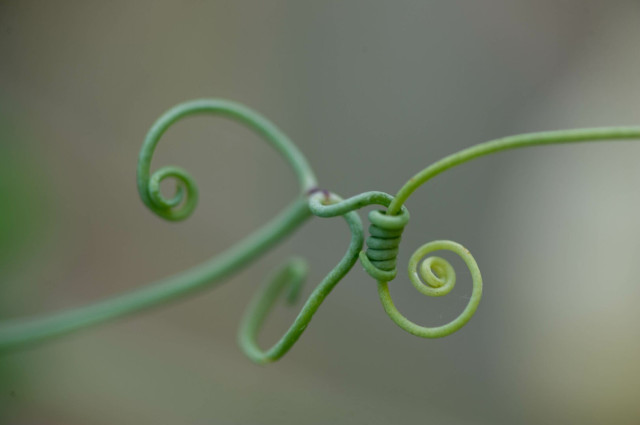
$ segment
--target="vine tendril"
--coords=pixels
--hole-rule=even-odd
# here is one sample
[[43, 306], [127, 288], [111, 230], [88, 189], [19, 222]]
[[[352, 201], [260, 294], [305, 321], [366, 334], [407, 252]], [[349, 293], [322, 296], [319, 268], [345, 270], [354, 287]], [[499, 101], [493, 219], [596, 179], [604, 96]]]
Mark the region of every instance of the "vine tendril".
[[[415, 324], [401, 314], [394, 305], [388, 289], [388, 282], [380, 280], [378, 282], [378, 292], [384, 309], [391, 319], [400, 327], [411, 334], [425, 338], [437, 338], [447, 336], [463, 327], [471, 318], [477, 309], [482, 293], [482, 278], [476, 261], [466, 248], [455, 242], [443, 240], [429, 242], [417, 249], [413, 254], [409, 262], [409, 278], [414, 287], [420, 292], [429, 296], [444, 296], [453, 289], [456, 279], [455, 271], [449, 262], [439, 257], [431, 257], [423, 258], [428, 254], [437, 250], [447, 250], [452, 251], [460, 256], [466, 264], [471, 274], [472, 280], [472, 293], [466, 307], [460, 315], [448, 323], [437, 327], [426, 327]], [[421, 265], [418, 263], [424, 259]]]
[[[501, 151], [531, 146], [604, 140], [621, 140], [640, 139], [640, 127], [619, 127], [553, 131], [512, 136], [476, 145], [445, 157], [417, 173], [403, 185], [395, 196], [376, 191], [366, 192], [344, 199], [334, 193], [319, 188], [314, 174], [301, 152], [276, 126], [255, 111], [237, 103], [219, 99], [200, 99], [180, 104], [169, 110], [152, 125], [143, 143], [138, 160], [137, 185], [142, 202], [155, 214], [169, 221], [181, 221], [192, 214], [198, 203], [198, 188], [192, 176], [184, 169], [174, 166], [165, 166], [150, 174], [152, 158], [161, 137], [174, 123], [189, 116], [208, 114], [229, 118], [252, 129], [276, 150], [292, 168], [299, 183], [299, 195], [288, 207], [264, 226], [209, 261], [140, 289], [90, 305], [32, 319], [13, 319], [0, 324], [0, 352], [13, 350], [167, 303], [212, 286], [253, 261], [287, 236], [310, 217], [329, 218], [343, 216], [351, 233], [349, 247], [338, 264], [324, 277], [305, 302], [293, 323], [279, 340], [267, 350], [261, 349], [258, 343], [258, 334], [275, 303], [288, 288], [287, 301], [291, 304], [298, 296], [308, 270], [307, 261], [297, 257], [289, 260], [260, 289], [247, 309], [238, 334], [239, 344], [247, 356], [256, 363], [272, 362], [283, 356], [298, 340], [324, 300], [359, 259], [365, 271], [377, 281], [378, 293], [384, 310], [397, 325], [411, 334], [426, 338], [437, 338], [451, 334], [465, 325], [476, 311], [482, 295], [482, 279], [478, 265], [468, 250], [456, 242], [440, 240], [427, 243], [416, 250], [409, 260], [409, 280], [420, 293], [430, 296], [443, 296], [452, 290], [456, 282], [455, 270], [448, 261], [438, 256], [425, 257], [433, 252], [443, 250], [455, 252], [465, 263], [472, 278], [472, 292], [468, 303], [460, 315], [448, 323], [433, 328], [416, 324], [401, 314], [393, 303], [388, 285], [397, 275], [397, 258], [402, 234], [409, 221], [409, 213], [404, 204], [417, 189], [438, 174], [470, 160]], [[378, 205], [387, 209], [369, 212], [370, 227], [366, 250], [362, 250], [364, 239], [363, 227], [357, 210], [370, 205]], [[168, 178], [176, 180], [176, 192], [171, 198], [164, 197], [160, 189], [162, 182]]]
[[[197, 198], [183, 199], [197, 193], [195, 182], [187, 172], [175, 167], [160, 168], [151, 178], [149, 173], [152, 156], [161, 137], [171, 125], [179, 120], [192, 115], [211, 114], [228, 117], [248, 126], [266, 139], [284, 158], [292, 167], [299, 181], [301, 195], [272, 220], [256, 231], [215, 257], [197, 266], [133, 291], [85, 306], [42, 317], [10, 320], [0, 324], [0, 352], [13, 350], [67, 334], [91, 326], [165, 304], [214, 285], [257, 258], [286, 237], [311, 216], [305, 194], [309, 188], [315, 186], [315, 177], [306, 160], [295, 146], [276, 126], [256, 112], [242, 105], [224, 100], [211, 99], [191, 101], [175, 106], [159, 118], [149, 131], [142, 146], [138, 162], [138, 188], [142, 201], [154, 212], [165, 219], [173, 221], [185, 218], [192, 212]], [[175, 177], [185, 185], [171, 200], [164, 200], [156, 189], [165, 177]], [[170, 209], [183, 202], [182, 206], [177, 210]]]
[[[356, 262], [363, 243], [362, 223], [357, 213], [351, 211], [342, 215], [345, 219], [351, 232], [351, 240], [347, 251], [337, 265], [332, 269], [315, 289], [305, 303], [296, 319], [281, 339], [268, 350], [260, 350], [257, 340], [257, 336], [269, 312], [284, 288], [289, 285], [289, 292], [287, 300], [290, 304], [296, 299], [300, 287], [306, 276], [307, 267], [304, 261], [296, 258], [289, 262], [269, 280], [256, 295], [246, 312], [238, 334], [239, 344], [247, 356], [256, 363], [266, 363], [274, 361], [283, 356], [299, 338], [306, 328], [311, 319], [324, 300], [341, 279], [348, 273]], [[339, 202], [340, 198], [331, 193], [328, 201]]]
[[369, 230], [371, 236], [367, 240], [367, 250], [360, 253], [360, 259], [365, 269], [370, 276], [377, 280], [390, 281], [396, 277], [396, 260], [402, 233], [409, 220], [409, 214], [407, 209], [403, 207], [401, 214], [395, 215], [387, 215], [383, 212], [378, 210], [371, 211], [369, 214], [369, 219], [371, 223]]

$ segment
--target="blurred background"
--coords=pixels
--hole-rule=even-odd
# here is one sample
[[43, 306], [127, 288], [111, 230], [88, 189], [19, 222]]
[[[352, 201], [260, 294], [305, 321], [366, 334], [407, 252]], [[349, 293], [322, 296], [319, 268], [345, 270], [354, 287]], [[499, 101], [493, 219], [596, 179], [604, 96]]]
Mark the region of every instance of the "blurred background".
[[[190, 170], [200, 183], [201, 203], [190, 220], [168, 224], [147, 211], [138, 198], [135, 182], [136, 157], [147, 129], [160, 114], [178, 102], [203, 96], [234, 99], [260, 111], [285, 131], [308, 157], [323, 186], [346, 197], [369, 189], [394, 193], [412, 174], [449, 153], [497, 137], [532, 131], [612, 125], [640, 125], [640, 4], [636, 1], [323, 1], [41, 2], [2, 0], [0, 8], [0, 319], [28, 316], [79, 306], [136, 288], [200, 263], [266, 222], [298, 193], [292, 173], [266, 144], [245, 128], [219, 118], [199, 117], [178, 123], [161, 142], [152, 166], [178, 165]], [[470, 293], [470, 278], [458, 259], [459, 285], [444, 299], [419, 297], [405, 276], [408, 257], [419, 245], [434, 239], [451, 239], [466, 245], [478, 260], [486, 284], [478, 313], [462, 331], [441, 340], [420, 340], [398, 329], [383, 312], [372, 280], [357, 264], [326, 301], [297, 345], [280, 362], [264, 367], [254, 366], [236, 347], [236, 326], [261, 279], [293, 252], [309, 258], [312, 267], [306, 293], [339, 261], [350, 239], [341, 219], [314, 219], [283, 244], [218, 287], [186, 300], [0, 358], [0, 424], [377, 424], [426, 422], [443, 424], [640, 423], [640, 351], [640, 242], [640, 143], [614, 142], [526, 149], [486, 157], [443, 174], [416, 192], [407, 205], [412, 217], [401, 246], [399, 276], [391, 285], [398, 308], [416, 323], [442, 324], [459, 314]], [[268, 322], [260, 343], [270, 345], [288, 327], [298, 310], [279, 306]]]

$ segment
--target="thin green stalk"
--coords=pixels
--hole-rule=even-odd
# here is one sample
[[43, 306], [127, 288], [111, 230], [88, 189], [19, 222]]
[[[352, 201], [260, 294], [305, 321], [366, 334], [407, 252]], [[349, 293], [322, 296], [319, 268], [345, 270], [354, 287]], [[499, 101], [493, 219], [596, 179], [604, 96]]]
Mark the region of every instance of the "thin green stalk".
[[[302, 195], [317, 185], [315, 176], [306, 159], [289, 138], [272, 123], [261, 115], [241, 104], [221, 99], [199, 99], [180, 104], [170, 109], [155, 122], [147, 134], [139, 155], [137, 174], [138, 191], [142, 200], [148, 208], [158, 215], [168, 220], [176, 221], [185, 219], [193, 212], [197, 204], [198, 192], [195, 181], [188, 172], [178, 167], [170, 166], [161, 168], [150, 176], [150, 170], [152, 158], [158, 143], [164, 133], [176, 122], [187, 117], [206, 114], [229, 118], [250, 128], [272, 145], [295, 172]], [[165, 199], [160, 190], [161, 181], [169, 177], [174, 178], [178, 184], [175, 196], [170, 199]]]
[[302, 223], [311, 216], [306, 199], [300, 198], [262, 228], [209, 261], [184, 272], [148, 285], [138, 290], [87, 306], [69, 310], [49, 316], [25, 320], [17, 320], [3, 323], [0, 327], [0, 351], [5, 351], [60, 336], [111, 320], [169, 303], [201, 290], [210, 288], [264, 253], [292, 232]]
[[[300, 185], [301, 196], [273, 220], [226, 251], [203, 264], [135, 291], [84, 307], [69, 310], [48, 316], [10, 321], [0, 324], [0, 352], [36, 343], [147, 309], [165, 304], [192, 293], [212, 286], [258, 257], [284, 238], [311, 216], [306, 197], [308, 190], [316, 185], [316, 179], [306, 160], [292, 142], [276, 126], [256, 112], [242, 105], [229, 101], [213, 99], [191, 101], [176, 106], [160, 117], [148, 132], [139, 155], [138, 168], [138, 187], [142, 201], [154, 212], [165, 219], [174, 221], [184, 219], [192, 213], [197, 203], [197, 187], [193, 178], [185, 171], [177, 167], [164, 167], [149, 177], [151, 160], [159, 140], [169, 127], [181, 119], [195, 115], [209, 114], [227, 117], [247, 126], [266, 139], [294, 170]], [[176, 195], [167, 201], [160, 192], [160, 182], [167, 177], [174, 177], [178, 183]]]
[[[143, 144], [138, 161], [138, 188], [142, 201], [155, 213], [166, 220], [177, 221], [187, 218], [197, 206], [198, 190], [195, 181], [185, 170], [174, 166], [163, 167], [150, 175], [152, 157], [160, 139], [170, 126], [185, 117], [204, 114], [217, 115], [232, 119], [247, 126], [263, 137], [288, 163], [296, 175], [300, 188], [300, 196], [286, 209], [270, 222], [221, 254], [201, 265], [138, 290], [87, 306], [40, 318], [8, 321], [0, 325], [0, 352], [36, 343], [167, 303], [212, 286], [258, 257], [284, 238], [312, 215], [325, 218], [343, 216], [351, 233], [351, 240], [345, 255], [312, 292], [291, 326], [271, 348], [264, 350], [258, 344], [258, 334], [278, 298], [288, 289], [288, 302], [294, 301], [307, 274], [307, 262], [298, 258], [291, 259], [257, 293], [246, 312], [238, 336], [240, 347], [256, 363], [272, 362], [283, 356], [300, 337], [324, 300], [338, 283], [351, 269], [359, 257], [364, 268], [378, 283], [378, 291], [383, 307], [392, 320], [409, 333], [426, 338], [436, 338], [451, 334], [465, 325], [476, 311], [482, 295], [482, 278], [477, 264], [467, 249], [453, 241], [434, 241], [417, 248], [409, 262], [409, 279], [419, 292], [431, 296], [443, 296], [450, 292], [456, 281], [456, 274], [450, 263], [439, 257], [425, 257], [435, 251], [449, 250], [460, 256], [469, 269], [473, 284], [470, 300], [461, 314], [449, 323], [434, 327], [426, 327], [413, 323], [396, 309], [387, 284], [397, 276], [396, 263], [402, 234], [409, 220], [409, 213], [404, 204], [416, 189], [438, 174], [470, 160], [500, 151], [530, 146], [603, 140], [640, 139], [640, 127], [622, 127], [556, 131], [512, 136], [480, 144], [451, 155], [422, 170], [408, 181], [394, 197], [382, 192], [365, 192], [344, 200], [329, 191], [319, 189], [314, 175], [305, 158], [290, 140], [274, 125], [256, 112], [240, 104], [220, 99], [202, 99], [181, 104], [166, 112], [151, 128]], [[369, 205], [388, 207], [387, 211], [374, 210], [369, 213], [370, 226], [366, 252], [361, 250], [364, 238], [361, 220], [356, 210]], [[170, 177], [177, 182], [175, 195], [168, 200], [160, 191], [162, 181]]]
[[[445, 295], [440, 291], [433, 291], [446, 282], [455, 282], [455, 275], [451, 266], [446, 260], [438, 257], [425, 258], [424, 255], [435, 250], [450, 250], [459, 255], [468, 266], [472, 279], [472, 294], [466, 307], [460, 315], [445, 325], [434, 327], [427, 327], [416, 324], [401, 314], [394, 305], [388, 287], [388, 279], [378, 279], [378, 292], [385, 311], [396, 324], [409, 333], [426, 338], [437, 338], [446, 336], [458, 330], [468, 322], [476, 310], [482, 294], [482, 278], [474, 258], [466, 248], [452, 241], [434, 241], [419, 248], [412, 256], [409, 266], [409, 276], [412, 283], [418, 290], [427, 295], [436, 296]], [[492, 153], [531, 146], [610, 140], [627, 140], [640, 138], [640, 127], [612, 127], [610, 128], [599, 128], [542, 132], [519, 135], [502, 138], [476, 145], [448, 156], [427, 167], [409, 179], [398, 192], [389, 206], [387, 214], [393, 216], [399, 213], [407, 200], [413, 192], [432, 178], [449, 169], [466, 162]], [[423, 265], [418, 271], [418, 264], [423, 260]], [[421, 279], [425, 281], [426, 285], [421, 283]], [[395, 276], [395, 268], [391, 276]], [[378, 270], [379, 274], [386, 270]], [[378, 276], [370, 272], [374, 278]], [[434, 264], [438, 270], [433, 269]]]
[[[286, 333], [271, 348], [264, 350], [259, 347], [257, 340], [258, 334], [275, 303], [285, 289], [289, 289], [288, 303], [294, 302], [301, 286], [306, 278], [307, 270], [306, 264], [303, 260], [295, 259], [289, 262], [268, 281], [256, 295], [246, 312], [238, 333], [238, 341], [245, 354], [253, 361], [259, 364], [269, 363], [279, 359], [286, 353], [299, 338], [324, 300], [338, 283], [351, 269], [356, 262], [363, 243], [363, 232], [361, 220], [356, 212], [347, 212], [343, 214], [351, 232], [351, 240], [347, 251], [337, 265], [331, 270], [314, 290], [305, 303], [300, 312]], [[330, 200], [338, 202], [337, 196], [332, 195]]]
[[565, 130], [531, 133], [500, 138], [473, 146], [448, 156], [427, 167], [409, 179], [397, 193], [388, 210], [389, 215], [395, 215], [413, 192], [433, 177], [447, 170], [470, 160], [501, 151], [533, 146], [595, 141], [640, 139], [640, 127], [605, 127], [599, 128]]

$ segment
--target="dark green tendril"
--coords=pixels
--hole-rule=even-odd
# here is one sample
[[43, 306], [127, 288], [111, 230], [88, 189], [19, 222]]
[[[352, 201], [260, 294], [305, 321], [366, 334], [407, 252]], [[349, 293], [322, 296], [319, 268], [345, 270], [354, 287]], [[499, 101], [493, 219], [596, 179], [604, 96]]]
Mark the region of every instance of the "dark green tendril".
[[[292, 142], [276, 126], [256, 112], [242, 105], [225, 100], [203, 99], [177, 105], [161, 116], [148, 132], [140, 152], [137, 171], [139, 193], [144, 204], [157, 215], [167, 220], [178, 221], [187, 218], [197, 206], [198, 189], [194, 179], [183, 169], [173, 166], [162, 167], [151, 175], [150, 170], [153, 153], [162, 135], [177, 121], [188, 116], [208, 114], [229, 118], [252, 129], [276, 150], [293, 169], [299, 183], [299, 194], [288, 207], [261, 228], [205, 263], [134, 291], [86, 306], [43, 317], [10, 320], [0, 324], [0, 351], [10, 351], [167, 303], [197, 291], [211, 287], [257, 258], [294, 231], [301, 224], [312, 216], [324, 218], [343, 216], [351, 233], [350, 243], [342, 259], [318, 284], [302, 307], [294, 322], [281, 338], [267, 350], [260, 348], [257, 342], [259, 332], [273, 306], [282, 295], [289, 304], [294, 303], [307, 276], [307, 262], [299, 258], [289, 259], [260, 289], [246, 311], [238, 336], [240, 346], [250, 359], [257, 363], [267, 363], [279, 359], [295, 344], [326, 297], [359, 259], [366, 272], [378, 282], [378, 292], [384, 309], [394, 322], [409, 333], [426, 338], [443, 337], [456, 331], [466, 324], [476, 311], [482, 294], [482, 278], [475, 260], [466, 248], [453, 241], [433, 241], [418, 248], [409, 260], [409, 279], [419, 292], [431, 296], [444, 296], [455, 286], [456, 274], [450, 263], [440, 257], [427, 255], [436, 251], [447, 250], [456, 253], [466, 264], [472, 278], [472, 294], [466, 307], [459, 316], [447, 324], [435, 327], [425, 327], [414, 323], [399, 313], [392, 300], [387, 284], [397, 276], [396, 262], [402, 234], [409, 221], [409, 213], [404, 204], [414, 191], [435, 176], [453, 167], [476, 158], [501, 151], [530, 146], [592, 141], [640, 139], [640, 127], [619, 127], [553, 131], [512, 136], [476, 145], [444, 158], [414, 175], [394, 196], [381, 192], [366, 192], [344, 199], [327, 190], [319, 189], [314, 175], [305, 158]], [[357, 210], [370, 205], [378, 205], [386, 209], [370, 211], [369, 235], [365, 244], [363, 226]], [[176, 180], [176, 192], [172, 198], [166, 199], [159, 189], [164, 179]]]

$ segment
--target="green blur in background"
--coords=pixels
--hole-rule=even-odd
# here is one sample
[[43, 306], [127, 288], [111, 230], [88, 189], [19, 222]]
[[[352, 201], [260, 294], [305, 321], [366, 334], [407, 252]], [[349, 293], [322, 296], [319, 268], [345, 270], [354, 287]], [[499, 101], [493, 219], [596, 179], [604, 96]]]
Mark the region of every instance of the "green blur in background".
[[[191, 98], [220, 97], [239, 101], [264, 114], [288, 134], [310, 161], [322, 186], [346, 197], [369, 189], [394, 193], [414, 173], [451, 152], [497, 137], [531, 131], [617, 125], [640, 125], [640, 4], [636, 1], [430, 1], [38, 2], [5, 0], [0, 3], [0, 320], [57, 311], [130, 290], [200, 263], [267, 221], [296, 195], [295, 178], [276, 153], [249, 131], [221, 118], [199, 117], [176, 124], [161, 142], [153, 166], [173, 164], [187, 168], [198, 180], [202, 200], [192, 218], [183, 223], [165, 223], [146, 210], [138, 198], [135, 182], [136, 158], [147, 129], [168, 107]], [[340, 258], [350, 240], [341, 219], [311, 221], [285, 243], [214, 290], [159, 309], [0, 358], [0, 424], [361, 424], [430, 423], [445, 424], [640, 423], [640, 368], [640, 242], [640, 144], [623, 142], [525, 149], [484, 158], [448, 172], [419, 189], [407, 205], [412, 217], [401, 244], [399, 275], [390, 288], [400, 310], [415, 322], [433, 326], [450, 320], [466, 305], [471, 283], [461, 262], [452, 256], [461, 281], [447, 298], [418, 298], [404, 271], [410, 254], [420, 245], [433, 239], [452, 239], [470, 248], [482, 271], [486, 289], [477, 314], [462, 331], [441, 340], [421, 340], [400, 330], [386, 316], [377, 297], [375, 282], [357, 265], [328, 298], [299, 342], [281, 361], [263, 368], [250, 363], [236, 345], [236, 330], [245, 307], [260, 281], [293, 252], [308, 258], [312, 266], [306, 294]], [[267, 324], [261, 343], [270, 344], [287, 328], [298, 311], [279, 306]]]

